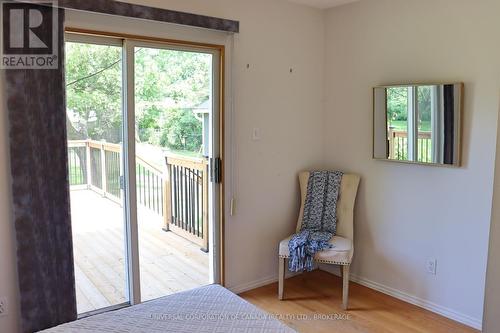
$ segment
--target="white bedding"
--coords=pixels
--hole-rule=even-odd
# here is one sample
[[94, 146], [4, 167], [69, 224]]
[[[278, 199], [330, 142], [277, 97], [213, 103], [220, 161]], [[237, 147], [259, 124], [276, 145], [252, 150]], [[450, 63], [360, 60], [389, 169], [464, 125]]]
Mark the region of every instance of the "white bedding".
[[226, 332], [266, 333], [277, 332], [287, 333], [295, 331], [286, 326], [269, 314], [259, 309], [228, 290], [218, 285], [210, 285], [192, 290], [175, 294], [127, 308], [86, 318], [43, 331], [45, 333], [108, 333], [112, 332], [125, 333], [196, 332], [204, 333], [213, 332], [221, 333]]

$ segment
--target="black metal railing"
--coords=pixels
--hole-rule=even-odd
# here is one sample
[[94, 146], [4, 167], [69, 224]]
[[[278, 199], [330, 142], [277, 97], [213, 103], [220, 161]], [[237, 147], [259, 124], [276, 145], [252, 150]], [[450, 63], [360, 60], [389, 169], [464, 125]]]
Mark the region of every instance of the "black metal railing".
[[167, 185], [166, 192], [168, 197], [166, 202], [169, 202], [167, 216], [165, 217], [166, 229], [181, 232], [187, 238], [200, 245], [203, 250], [208, 250], [208, 164], [206, 159], [200, 159], [184, 157], [167, 157], [166, 161], [167, 165]]

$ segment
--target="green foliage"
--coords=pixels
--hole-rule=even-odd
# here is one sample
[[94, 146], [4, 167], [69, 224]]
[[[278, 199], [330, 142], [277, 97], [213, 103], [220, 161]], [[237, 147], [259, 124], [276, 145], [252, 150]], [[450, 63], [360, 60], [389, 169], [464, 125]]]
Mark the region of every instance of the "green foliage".
[[405, 87], [396, 87], [392, 88], [387, 88], [387, 105], [388, 121], [406, 121], [408, 114], [407, 110], [408, 98], [408, 89]]
[[168, 113], [165, 125], [165, 131], [163, 131], [160, 141], [161, 146], [175, 150], [200, 151], [202, 146], [202, 123], [194, 117], [193, 113], [189, 110], [177, 109], [173, 109]]
[[431, 86], [422, 86], [418, 88], [418, 104], [419, 118], [420, 122], [427, 121], [425, 122], [430, 122], [431, 120], [431, 107], [432, 109], [431, 100]]
[[137, 50], [135, 55], [136, 77], [136, 101], [141, 102], [159, 103], [170, 99], [182, 105], [191, 104], [189, 106], [193, 107], [208, 99], [211, 60], [211, 56], [201, 53], [185, 52], [168, 50], [150, 49], [143, 48]]
[[[202, 122], [194, 116], [192, 109], [208, 99], [210, 92], [211, 55], [199, 53], [158, 49], [141, 48], [135, 50], [135, 72], [137, 141], [164, 147], [168, 149], [178, 149], [199, 152], [202, 144]], [[121, 47], [73, 43], [66, 43], [66, 64], [67, 104], [69, 117], [68, 136], [70, 140], [85, 139], [104, 140], [115, 143], [121, 142], [122, 112], [121, 92], [122, 88]]]
[[[66, 43], [66, 50], [67, 108], [74, 114], [71, 118], [73, 127], [69, 132], [69, 139], [84, 139], [91, 138], [97, 140], [105, 139], [110, 142], [121, 142], [121, 134], [120, 129], [122, 121], [121, 116], [121, 49], [113, 46], [102, 46], [72, 43]], [[104, 70], [98, 75], [89, 75], [99, 70]]]
[[[407, 130], [408, 110], [408, 87], [392, 87], [387, 89], [387, 112], [388, 120], [392, 126], [399, 130]], [[431, 86], [420, 86], [418, 89], [418, 106], [419, 126], [420, 130], [426, 131], [430, 130], [431, 112], [432, 105], [431, 104]]]
[[162, 130], [160, 126], [159, 120], [161, 116], [162, 110], [155, 106], [151, 106], [142, 112], [141, 116], [137, 118], [138, 131], [139, 137], [140, 142], [145, 142], [152, 141], [148, 143], [154, 144], [158, 144], [153, 139], [156, 133]]

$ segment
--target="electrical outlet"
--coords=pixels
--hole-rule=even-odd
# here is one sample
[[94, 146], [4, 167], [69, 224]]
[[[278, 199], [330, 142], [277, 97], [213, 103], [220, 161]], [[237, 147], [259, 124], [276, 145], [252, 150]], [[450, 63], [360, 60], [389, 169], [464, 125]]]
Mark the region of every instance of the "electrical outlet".
[[0, 317], [7, 315], [7, 310], [8, 306], [7, 299], [6, 297], [0, 297]]
[[426, 265], [426, 270], [429, 274], [436, 275], [437, 273], [437, 259], [428, 259]]

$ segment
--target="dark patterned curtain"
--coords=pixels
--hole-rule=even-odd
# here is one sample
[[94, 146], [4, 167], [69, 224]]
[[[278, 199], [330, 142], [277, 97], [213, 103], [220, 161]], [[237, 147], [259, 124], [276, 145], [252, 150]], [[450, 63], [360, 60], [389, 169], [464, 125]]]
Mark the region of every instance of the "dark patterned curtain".
[[[7, 98], [10, 126], [10, 144], [14, 219], [17, 242], [17, 256], [20, 294], [21, 322], [23, 332], [33, 332], [77, 319], [71, 223], [70, 216], [67, 150], [64, 68], [64, 10], [58, 10], [57, 33], [51, 38], [57, 38], [58, 64], [57, 69], [5, 69]], [[36, 30], [37, 35], [51, 34], [53, 30], [51, 25], [45, 25]], [[52, 7], [37, 7], [45, 19], [52, 11]]]

